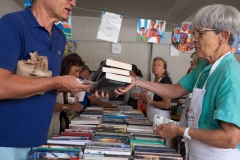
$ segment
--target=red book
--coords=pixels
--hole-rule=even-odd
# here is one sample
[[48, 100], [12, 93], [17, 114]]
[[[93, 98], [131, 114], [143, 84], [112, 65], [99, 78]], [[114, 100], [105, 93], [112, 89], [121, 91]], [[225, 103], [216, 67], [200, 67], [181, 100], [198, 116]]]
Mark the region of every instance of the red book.
[[61, 132], [61, 135], [64, 136], [76, 136], [85, 137], [83, 136], [88, 137], [89, 137], [89, 139], [90, 141], [93, 135], [92, 134], [92, 133], [78, 132]]

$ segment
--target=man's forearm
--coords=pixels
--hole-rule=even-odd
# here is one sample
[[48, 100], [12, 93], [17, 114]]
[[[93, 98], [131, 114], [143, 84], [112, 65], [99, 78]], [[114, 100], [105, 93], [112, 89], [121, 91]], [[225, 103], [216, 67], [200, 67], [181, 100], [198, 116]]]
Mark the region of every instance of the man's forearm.
[[17, 75], [12, 74], [5, 78], [0, 78], [0, 99], [17, 99], [26, 98], [35, 95], [40, 94], [53, 89], [56, 89], [57, 79], [58, 78], [37, 78], [33, 79], [19, 76]]

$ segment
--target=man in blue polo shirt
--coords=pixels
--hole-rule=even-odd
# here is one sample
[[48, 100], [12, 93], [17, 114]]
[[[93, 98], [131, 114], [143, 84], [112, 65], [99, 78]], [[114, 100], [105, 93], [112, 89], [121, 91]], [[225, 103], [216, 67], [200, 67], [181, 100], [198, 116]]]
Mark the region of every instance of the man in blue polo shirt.
[[[72, 7], [76, 5], [76, 0], [60, 0], [56, 1], [46, 0], [32, 0], [32, 7], [27, 7], [22, 11], [7, 14], [0, 19], [0, 74], [0, 123], [0, 160], [26, 159], [28, 152], [31, 147], [39, 146], [46, 143], [48, 130], [55, 105], [56, 99], [56, 89], [68, 92], [77, 92], [81, 90], [89, 88], [91, 86], [77, 83], [75, 76], [59, 76], [61, 65], [61, 61], [66, 39], [62, 31], [55, 26], [53, 22], [60, 20], [66, 20], [70, 14]], [[52, 73], [53, 78], [36, 78], [32, 79], [19, 76], [15, 74], [17, 64], [19, 60], [28, 60], [30, 57], [29, 53], [37, 51], [40, 56], [46, 56], [48, 59], [48, 68]]]

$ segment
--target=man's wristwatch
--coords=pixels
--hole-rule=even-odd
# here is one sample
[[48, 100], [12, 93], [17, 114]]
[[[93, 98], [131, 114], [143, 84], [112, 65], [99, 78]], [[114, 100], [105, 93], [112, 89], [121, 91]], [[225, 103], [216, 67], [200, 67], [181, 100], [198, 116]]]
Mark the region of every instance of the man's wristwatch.
[[184, 133], [183, 137], [189, 140], [191, 140], [191, 138], [188, 133], [190, 128], [188, 127], [187, 127], [184, 132]]

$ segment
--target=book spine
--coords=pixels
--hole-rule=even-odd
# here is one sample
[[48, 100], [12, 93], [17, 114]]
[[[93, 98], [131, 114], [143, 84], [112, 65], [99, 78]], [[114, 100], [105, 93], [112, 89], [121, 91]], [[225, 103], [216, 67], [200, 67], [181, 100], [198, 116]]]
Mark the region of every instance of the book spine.
[[103, 115], [98, 115], [84, 114], [80, 114], [80, 117], [95, 118], [101, 118], [102, 116]]

